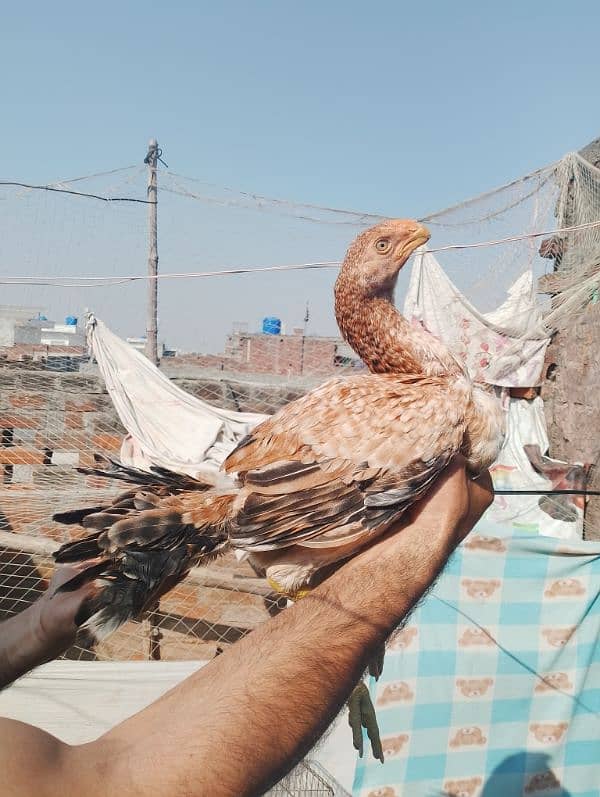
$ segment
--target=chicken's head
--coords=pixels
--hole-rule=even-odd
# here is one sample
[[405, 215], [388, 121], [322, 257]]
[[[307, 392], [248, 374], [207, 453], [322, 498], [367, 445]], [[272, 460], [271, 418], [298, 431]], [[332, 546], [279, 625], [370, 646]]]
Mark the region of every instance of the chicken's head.
[[352, 282], [364, 295], [388, 295], [393, 292], [399, 272], [415, 249], [430, 239], [430, 232], [417, 221], [393, 219], [385, 221], [370, 228], [359, 235], [350, 246], [347, 253], [340, 272], [340, 280]]

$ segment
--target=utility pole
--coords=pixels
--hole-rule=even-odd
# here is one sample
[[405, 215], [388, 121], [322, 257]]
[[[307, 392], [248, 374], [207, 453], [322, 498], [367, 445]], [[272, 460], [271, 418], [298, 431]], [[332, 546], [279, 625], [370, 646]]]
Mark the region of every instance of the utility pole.
[[304, 373], [305, 343], [305, 340], [307, 332], [307, 327], [309, 319], [309, 303], [307, 299], [306, 306], [305, 315], [303, 321], [303, 328], [301, 344], [300, 374], [301, 375], [305, 374]]
[[158, 253], [157, 230], [157, 163], [160, 158], [161, 152], [158, 147], [157, 139], [152, 138], [149, 142], [148, 151], [144, 161], [148, 166], [147, 198], [150, 203], [148, 207], [149, 237], [148, 272], [149, 277], [148, 284], [148, 296], [146, 334], [146, 355], [155, 366], [159, 364], [157, 339], [158, 291]]

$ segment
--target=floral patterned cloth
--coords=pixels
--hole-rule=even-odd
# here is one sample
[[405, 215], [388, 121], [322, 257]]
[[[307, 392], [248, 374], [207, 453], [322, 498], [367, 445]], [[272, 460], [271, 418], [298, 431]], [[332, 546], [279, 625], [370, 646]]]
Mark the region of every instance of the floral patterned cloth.
[[433, 255], [422, 249], [416, 256], [404, 305], [404, 314], [407, 319], [420, 324], [450, 347], [466, 365], [472, 377], [478, 381], [505, 387], [529, 387], [541, 383], [545, 352], [550, 338], [535, 298], [533, 275], [530, 271], [525, 272], [510, 288], [505, 302], [492, 313], [480, 313], [448, 278]]

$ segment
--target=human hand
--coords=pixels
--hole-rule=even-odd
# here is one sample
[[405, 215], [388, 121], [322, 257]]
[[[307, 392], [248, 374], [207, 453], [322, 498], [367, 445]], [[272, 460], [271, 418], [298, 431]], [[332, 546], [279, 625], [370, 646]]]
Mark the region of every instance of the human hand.
[[76, 616], [84, 601], [95, 594], [96, 588], [92, 582], [86, 583], [77, 590], [69, 591], [58, 591], [60, 587], [91, 565], [89, 561], [84, 564], [66, 565], [56, 567], [46, 590], [32, 607], [32, 629], [38, 641], [48, 649], [48, 657], [51, 658], [61, 653], [74, 642], [77, 632], [75, 621]]
[[0, 690], [32, 669], [59, 656], [74, 643], [77, 632], [75, 618], [84, 601], [94, 595], [96, 588], [92, 582], [71, 591], [58, 591], [61, 586], [76, 576], [84, 569], [89, 566], [89, 562], [84, 565], [64, 566], [56, 569], [47, 589], [34, 603], [12, 617], [3, 621], [0, 633]]
[[494, 496], [492, 480], [489, 471], [485, 470], [475, 479], [469, 478], [466, 472], [464, 456], [455, 457], [439, 477], [423, 499], [413, 507], [411, 519], [437, 530], [443, 534], [449, 535], [449, 542], [454, 546], [459, 544], [479, 520], [493, 501]]

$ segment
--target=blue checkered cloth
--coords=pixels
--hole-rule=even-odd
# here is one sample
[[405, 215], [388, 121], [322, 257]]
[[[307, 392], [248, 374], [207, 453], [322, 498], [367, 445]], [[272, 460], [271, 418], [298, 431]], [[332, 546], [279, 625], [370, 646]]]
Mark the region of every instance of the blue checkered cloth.
[[362, 797], [589, 797], [600, 796], [600, 543], [564, 541], [538, 536], [487, 537], [479, 525], [454, 555], [435, 587], [389, 644], [383, 676], [369, 685], [377, 711], [386, 757], [384, 766], [368, 756], [357, 763], [353, 793]]

